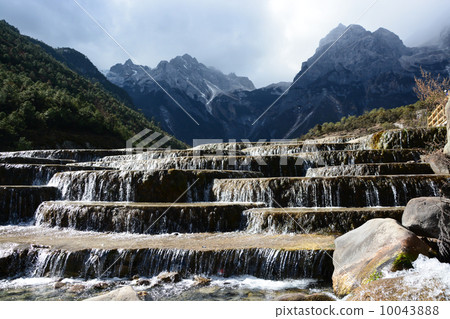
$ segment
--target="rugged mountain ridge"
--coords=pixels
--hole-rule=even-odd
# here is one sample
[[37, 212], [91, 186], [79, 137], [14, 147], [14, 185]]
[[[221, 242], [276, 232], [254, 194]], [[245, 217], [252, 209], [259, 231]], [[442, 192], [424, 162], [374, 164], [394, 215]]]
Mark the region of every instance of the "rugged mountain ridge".
[[[380, 107], [391, 108], [412, 103], [417, 99], [412, 89], [414, 85], [414, 76], [420, 76], [420, 67], [435, 75], [440, 74], [448, 77], [450, 51], [437, 47], [428, 47], [412, 48], [406, 47], [397, 35], [383, 28], [371, 32], [358, 25], [348, 26], [340, 25], [321, 40], [315, 54], [303, 64], [301, 69], [294, 79], [294, 82], [301, 77], [290, 89], [284, 97], [257, 123], [258, 127], [253, 138], [292, 138], [301, 135], [316, 124], [331, 121], [337, 121], [344, 116], [361, 114], [372, 109]], [[332, 46], [333, 42], [345, 32], [345, 34]], [[326, 51], [318, 63], [312, 64]]]
[[[107, 78], [113, 83], [123, 88], [133, 99], [134, 104], [138, 106], [147, 117], [153, 118], [159, 122], [161, 127], [188, 143], [192, 143], [193, 139], [220, 139], [245, 138], [251, 130], [251, 123], [259, 110], [266, 105], [266, 101], [279, 96], [288, 86], [289, 82], [282, 82], [257, 90], [248, 78], [238, 76], [233, 73], [226, 75], [214, 68], [205, 66], [190, 55], [186, 54], [177, 57], [168, 62], [163, 60], [153, 69], [147, 66], [136, 65], [129, 59], [123, 64], [115, 64], [106, 74]], [[178, 105], [155, 83], [152, 77], [181, 105]]]
[[[255, 121], [286, 89], [291, 83], [276, 84], [255, 90], [249, 79], [231, 75], [225, 76], [219, 71], [206, 67], [188, 55], [175, 58], [169, 62], [163, 61], [154, 69], [134, 65], [131, 61], [113, 66], [107, 76], [109, 80], [125, 89], [148, 117], [154, 117], [167, 130], [184, 141], [191, 143], [193, 138], [249, 139], [254, 140], [268, 138], [294, 138], [306, 132], [316, 124], [331, 121], [338, 121], [344, 116], [361, 114], [372, 109], [381, 107], [392, 108], [412, 103], [417, 99], [412, 89], [414, 85], [414, 76], [420, 76], [420, 67], [435, 75], [440, 74], [448, 77], [450, 70], [450, 53], [447, 33], [443, 32], [439, 45], [413, 48], [406, 47], [397, 35], [383, 28], [371, 32], [358, 25], [345, 26], [340, 24], [321, 40], [315, 54], [302, 64], [301, 70], [294, 79], [295, 83], [283, 97], [266, 112], [259, 120]], [[142, 68], [151, 74], [197, 121], [197, 125], [155, 85]], [[320, 62], [313, 63], [322, 55]]]
[[140, 66], [136, 65], [129, 59], [123, 64], [117, 64], [113, 66], [107, 74], [108, 79], [113, 83], [125, 88], [129, 87], [138, 86], [143, 91], [151, 91], [159, 89], [155, 82], [147, 75], [149, 74], [157, 81], [164, 84], [165, 88], [176, 88], [182, 90], [191, 98], [208, 105], [211, 100], [219, 94], [225, 93], [236, 90], [254, 90], [255, 88], [252, 82], [246, 77], [240, 77], [233, 73], [226, 75], [220, 71], [200, 63], [194, 58], [187, 54], [182, 56], [178, 56], [169, 61], [161, 61], [156, 68], [152, 69], [147, 66]]

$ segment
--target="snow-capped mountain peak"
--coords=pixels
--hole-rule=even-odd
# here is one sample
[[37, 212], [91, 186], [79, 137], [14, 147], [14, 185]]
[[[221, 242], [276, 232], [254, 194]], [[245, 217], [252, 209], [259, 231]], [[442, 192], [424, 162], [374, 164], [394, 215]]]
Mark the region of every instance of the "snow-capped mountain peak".
[[201, 102], [206, 105], [218, 94], [239, 90], [254, 90], [255, 88], [252, 82], [246, 77], [240, 77], [233, 73], [226, 75], [220, 71], [214, 68], [208, 67], [201, 63], [194, 57], [184, 53], [184, 55], [176, 57], [169, 61], [161, 61], [156, 67], [152, 69], [146, 66], [139, 66], [134, 64], [131, 60], [127, 60], [124, 64], [117, 64], [113, 66], [107, 74], [107, 78], [112, 82], [122, 87], [130, 87], [141, 86], [141, 91], [150, 90], [154, 90], [156, 85], [152, 79], [141, 69], [143, 68], [157, 81], [163, 86], [179, 89], [184, 92], [193, 99]]

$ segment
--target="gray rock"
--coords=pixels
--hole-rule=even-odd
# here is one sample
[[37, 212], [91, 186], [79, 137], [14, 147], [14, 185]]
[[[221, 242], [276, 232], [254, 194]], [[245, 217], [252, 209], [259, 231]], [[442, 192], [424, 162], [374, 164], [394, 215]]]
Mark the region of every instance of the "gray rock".
[[[416, 285], [412, 284], [411, 281], [405, 281], [403, 277], [397, 277], [393, 278], [383, 278], [369, 283], [354, 290], [346, 300], [349, 301], [434, 301], [441, 300], [443, 301], [448, 300], [445, 292], [437, 296], [437, 298], [429, 298], [430, 291], [422, 288], [418, 289]], [[438, 286], [435, 288], [441, 288], [436, 283], [430, 282], [429, 284]], [[429, 289], [432, 291], [437, 289]]]
[[54, 289], [60, 289], [66, 286], [66, 283], [59, 281], [54, 284]]
[[[416, 128], [400, 129], [381, 131], [373, 134], [368, 146], [375, 149], [385, 149], [383, 150], [399, 148], [405, 149], [426, 148], [434, 147], [434, 145], [444, 145], [446, 138], [446, 130], [443, 128], [429, 127], [431, 128]], [[432, 156], [433, 159], [436, 156]]]
[[309, 295], [302, 293], [289, 293], [291, 294], [286, 294], [279, 296], [274, 300], [279, 301], [336, 301], [336, 299], [324, 293], [316, 293]]
[[417, 260], [413, 263], [414, 268], [406, 271], [402, 271], [383, 278], [372, 281], [354, 290], [346, 299], [350, 301], [428, 301], [450, 300], [450, 292], [448, 289], [448, 281], [446, 278], [450, 270], [450, 265], [442, 262], [434, 258], [427, 258], [423, 256], [419, 256]]
[[333, 277], [333, 288], [336, 295], [342, 296], [347, 294], [364, 283], [368, 282], [379, 275], [384, 270], [394, 271], [411, 266], [411, 261], [415, 260], [419, 254], [428, 256], [430, 248], [413, 233], [402, 226], [395, 220], [389, 218], [385, 219], [373, 219], [358, 228], [351, 231], [339, 237], [335, 241], [335, 251], [333, 257], [334, 270]]
[[446, 175], [450, 174], [450, 157], [446, 156], [443, 152], [439, 150], [431, 154], [421, 156], [421, 160], [424, 162], [428, 163], [435, 174], [442, 175]]
[[84, 300], [87, 301], [140, 301], [138, 295], [131, 286], [124, 286], [124, 287], [117, 289], [105, 294], [98, 296], [86, 299]]
[[[449, 155], [450, 155], [450, 121], [447, 121], [447, 143], [444, 148], [444, 154]], [[450, 119], [450, 100], [449, 98], [445, 107], [445, 112], [447, 119]]]
[[168, 283], [175, 283], [181, 281], [181, 277], [179, 273], [177, 272], [161, 272], [157, 277], [157, 278], [159, 282]]
[[99, 283], [98, 283], [94, 285], [93, 286], [94, 289], [99, 290], [103, 290], [108, 288], [112, 285], [106, 282], [101, 282]]
[[415, 198], [409, 201], [402, 216], [402, 225], [416, 234], [416, 235], [434, 238], [439, 238], [440, 231], [439, 224], [440, 215], [445, 211], [450, 211], [450, 201], [447, 199], [439, 197], [421, 197], [419, 198]]
[[439, 231], [438, 251], [440, 260], [445, 262], [450, 263], [450, 210], [446, 209], [440, 216], [438, 225]]
[[200, 276], [194, 276], [194, 286], [205, 286], [210, 284], [212, 279], [204, 277]]
[[136, 283], [136, 285], [141, 286], [147, 286], [151, 285], [151, 281], [149, 280], [143, 279], [139, 279]]
[[67, 292], [74, 293], [81, 293], [87, 288], [84, 285], [80, 284], [74, 284], [74, 285], [69, 288], [68, 288]]

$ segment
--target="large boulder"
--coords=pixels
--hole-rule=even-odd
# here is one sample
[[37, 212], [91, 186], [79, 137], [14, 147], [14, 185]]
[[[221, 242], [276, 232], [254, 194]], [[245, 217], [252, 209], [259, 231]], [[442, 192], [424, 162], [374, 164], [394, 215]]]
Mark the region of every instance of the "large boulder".
[[341, 296], [346, 295], [362, 284], [380, 276], [384, 270], [394, 271], [411, 266], [411, 261], [415, 260], [419, 254], [428, 255], [430, 248], [413, 233], [402, 226], [398, 222], [393, 219], [388, 218], [386, 219], [374, 219], [370, 220], [363, 225], [339, 237], [335, 241], [335, 251], [333, 257], [334, 270], [333, 277], [333, 288], [336, 295]]
[[140, 301], [138, 295], [131, 286], [124, 286], [124, 287], [117, 289], [114, 290], [108, 293], [98, 296], [86, 299], [86, 301]]
[[416, 234], [416, 235], [434, 238], [439, 238], [440, 232], [439, 221], [444, 211], [450, 211], [450, 200], [442, 197], [418, 197], [420, 198], [415, 198], [409, 201], [402, 216], [402, 225]]
[[447, 143], [444, 148], [444, 154], [449, 155], [450, 155], [450, 121], [447, 119], [450, 119], [450, 99], [448, 99], [448, 100], [445, 107], [445, 112], [447, 120]]
[[444, 154], [442, 150], [438, 150], [430, 154], [422, 155], [421, 154], [421, 159], [424, 163], [428, 163], [435, 174], [442, 175], [446, 175], [450, 174], [450, 157]]
[[439, 232], [438, 248], [439, 256], [440, 260], [445, 262], [450, 263], [450, 210], [446, 209], [440, 215], [438, 226]]

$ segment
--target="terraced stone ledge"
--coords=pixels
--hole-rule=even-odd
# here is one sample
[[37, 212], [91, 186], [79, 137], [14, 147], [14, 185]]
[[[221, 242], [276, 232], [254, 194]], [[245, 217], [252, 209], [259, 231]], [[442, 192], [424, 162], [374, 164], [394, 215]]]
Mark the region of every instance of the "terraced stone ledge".
[[205, 170], [183, 170], [143, 171], [120, 171], [103, 170], [99, 171], [81, 171], [57, 173], [48, 184], [56, 187], [61, 191], [62, 199], [74, 201], [124, 201], [147, 202], [188, 202], [209, 201], [212, 196], [211, 190], [214, 180], [222, 178], [255, 178], [263, 176], [260, 172]]
[[34, 158], [43, 158], [57, 160], [70, 160], [74, 161], [81, 162], [93, 161], [101, 158], [106, 156], [121, 155], [127, 154], [127, 149], [54, 149], [52, 150], [32, 150], [26, 151], [4, 152], [0, 153], [0, 157], [11, 157]]
[[400, 221], [405, 207], [370, 207], [352, 208], [334, 207], [314, 208], [292, 207], [286, 208], [256, 208], [250, 209], [244, 212], [247, 217], [247, 226], [246, 231], [257, 233], [261, 233], [265, 232], [272, 233], [331, 233], [340, 234], [345, 233], [362, 225], [367, 221], [374, 218], [391, 218]]
[[81, 166], [77, 166], [57, 164], [0, 164], [0, 185], [46, 185], [56, 173], [68, 171], [91, 170], [110, 170], [108, 168]]
[[58, 159], [46, 158], [32, 157], [14, 156], [10, 157], [6, 156], [7, 157], [1, 157], [0, 155], [0, 163], [9, 164], [63, 164], [61, 165], [68, 164], [74, 164], [75, 162], [74, 160], [66, 159]]
[[146, 160], [129, 160], [92, 162], [88, 164], [95, 167], [97, 166], [106, 167], [123, 170], [138, 170], [149, 171], [175, 169], [190, 170], [231, 170], [252, 171], [261, 172], [265, 177], [280, 176], [305, 176], [307, 170], [311, 165], [297, 156], [274, 155], [268, 156], [241, 156], [205, 155], [203, 156], [190, 156], [150, 159]]
[[383, 150], [348, 150], [326, 151], [299, 153], [293, 152], [288, 154], [297, 155], [307, 162], [314, 163], [315, 165], [310, 167], [321, 166], [330, 166], [355, 164], [374, 163], [387, 163], [416, 162], [420, 161], [420, 156], [424, 154], [424, 150], [418, 149], [387, 149]]
[[433, 197], [440, 196], [440, 189], [450, 182], [450, 175], [382, 175], [378, 176], [368, 176], [312, 177], [289, 177], [267, 178], [219, 179], [214, 181], [213, 191], [216, 201], [233, 202], [263, 202], [272, 207], [346, 207], [403, 206], [412, 198], [423, 196], [429, 196]]
[[52, 201], [41, 204], [36, 212], [36, 224], [61, 227], [67, 227], [79, 230], [87, 230], [103, 232], [121, 232], [155, 234], [179, 232], [180, 233], [213, 232], [226, 232], [244, 230], [245, 222], [242, 212], [248, 209], [265, 206], [263, 203], [216, 203], [212, 202], [182, 203], [142, 203], [120, 202], [82, 202]]
[[333, 269], [331, 255], [334, 248], [334, 236], [308, 235], [260, 235], [240, 233], [160, 235], [110, 234], [36, 227], [2, 226], [0, 230], [0, 278], [26, 274], [36, 276], [52, 276], [89, 278], [102, 276], [109, 277], [130, 277], [136, 274], [143, 276], [152, 276], [164, 271], [178, 271], [185, 274], [196, 274], [229, 276], [246, 274], [268, 279], [303, 278], [318, 278], [330, 280]]
[[357, 176], [380, 175], [401, 175], [424, 174], [434, 174], [430, 164], [426, 163], [367, 163], [365, 164], [342, 165], [334, 166], [330, 166], [314, 168], [309, 168], [306, 174], [307, 177], [315, 177], [348, 176]]
[[354, 143], [306, 143], [300, 142], [296, 143], [269, 143], [246, 148], [241, 151], [250, 155], [258, 155], [262, 156], [267, 155], [278, 155], [283, 154], [304, 153], [308, 152], [331, 151], [357, 150], [361, 148], [360, 144]]
[[229, 155], [233, 156], [240, 155], [246, 155], [238, 150], [231, 150], [225, 149], [221, 150], [215, 149], [190, 149], [178, 150], [156, 150], [148, 151], [136, 154], [128, 154], [122, 155], [106, 156], [98, 160], [97, 162], [105, 162], [128, 161], [146, 161], [154, 159], [168, 158], [196, 156], [202, 156], [213, 155], [211, 156]]
[[32, 219], [37, 208], [42, 202], [57, 199], [59, 195], [57, 189], [53, 187], [43, 186], [0, 186], [0, 224], [16, 224], [24, 222], [30, 222]]

